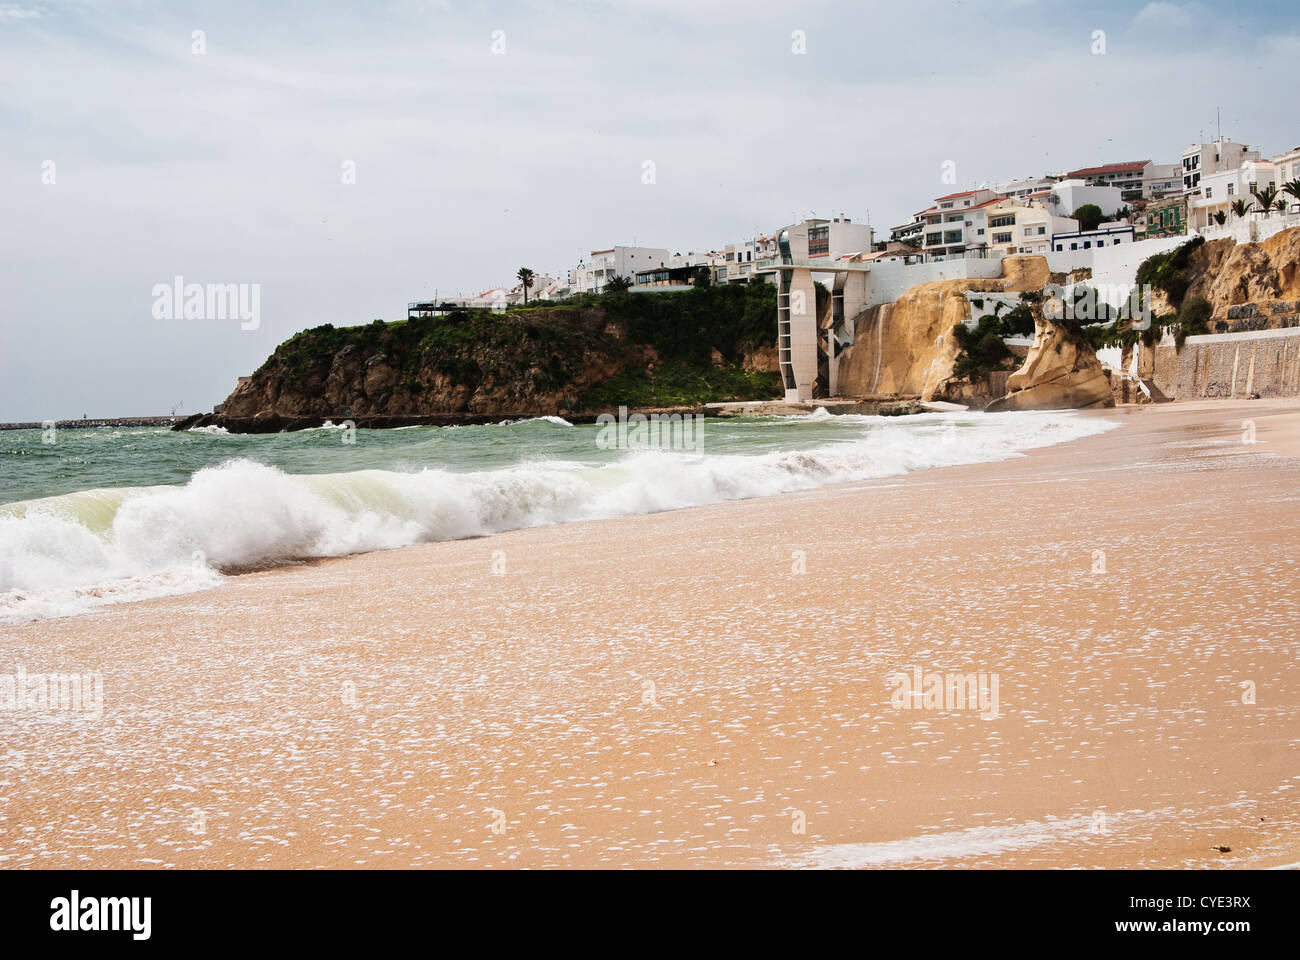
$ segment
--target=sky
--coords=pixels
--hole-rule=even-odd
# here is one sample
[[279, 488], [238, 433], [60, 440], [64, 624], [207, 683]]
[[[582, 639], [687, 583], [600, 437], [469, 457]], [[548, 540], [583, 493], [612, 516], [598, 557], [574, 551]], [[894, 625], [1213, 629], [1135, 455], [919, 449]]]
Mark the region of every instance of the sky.
[[[512, 3], [398, 0], [281, 3], [0, 0], [0, 422], [207, 412], [287, 338], [310, 326], [403, 319], [407, 301], [506, 285], [520, 266], [556, 275], [595, 249], [628, 243], [684, 250], [714, 249], [813, 215], [844, 214], [885, 234], [940, 195], [986, 183], [1116, 161], [1174, 162], [1197, 137], [1214, 138], [1219, 107], [1223, 133], [1271, 155], [1300, 144], [1295, 65], [1300, 58], [1300, 10], [1292, 0], [1235, 3], [1002, 0], [777, 3], [764, 0], [540, 0]], [[179, 276], [187, 283], [256, 285], [260, 309], [256, 328], [235, 318], [167, 316], [154, 288]]]

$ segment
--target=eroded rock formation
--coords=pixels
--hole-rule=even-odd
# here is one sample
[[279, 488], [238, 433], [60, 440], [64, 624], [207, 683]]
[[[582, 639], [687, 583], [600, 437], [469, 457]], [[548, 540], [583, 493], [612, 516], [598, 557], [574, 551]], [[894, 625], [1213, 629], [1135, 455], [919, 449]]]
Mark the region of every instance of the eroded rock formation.
[[1066, 409], [1114, 405], [1109, 376], [1104, 372], [1093, 348], [1072, 330], [1045, 317], [1042, 310], [1035, 312], [1035, 340], [1022, 366], [1006, 380], [1007, 394], [985, 408], [991, 412], [1015, 410]]

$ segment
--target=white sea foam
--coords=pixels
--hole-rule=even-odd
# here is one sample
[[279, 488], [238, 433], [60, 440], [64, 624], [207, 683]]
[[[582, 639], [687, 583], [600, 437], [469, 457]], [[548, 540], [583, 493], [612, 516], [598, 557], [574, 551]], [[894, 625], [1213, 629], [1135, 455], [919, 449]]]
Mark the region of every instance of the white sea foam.
[[333, 556], [578, 520], [644, 513], [805, 490], [828, 484], [893, 476], [924, 468], [1004, 459], [1025, 450], [1100, 433], [1115, 424], [1065, 413], [1014, 413], [995, 416], [930, 414], [906, 418], [861, 417], [861, 436], [805, 450], [745, 455], [694, 455], [653, 451], [630, 452], [613, 462], [533, 461], [502, 469], [468, 473], [431, 468], [409, 473], [378, 470], [298, 476], [243, 458], [198, 470], [185, 485], [90, 491], [0, 507], [0, 623], [82, 612], [98, 604], [214, 586], [222, 571], [311, 557]]

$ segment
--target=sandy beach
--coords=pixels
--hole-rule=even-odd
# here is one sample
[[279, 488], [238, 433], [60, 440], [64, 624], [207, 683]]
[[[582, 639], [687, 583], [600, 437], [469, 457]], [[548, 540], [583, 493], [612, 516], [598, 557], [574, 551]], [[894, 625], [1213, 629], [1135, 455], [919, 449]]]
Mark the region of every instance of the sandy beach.
[[[0, 671], [102, 673], [103, 716], [11, 712], [0, 716], [0, 867], [1256, 867], [1300, 862], [1300, 613], [1300, 401], [1252, 400], [1128, 407], [1087, 414], [1122, 424], [1107, 433], [996, 463], [954, 467], [770, 498], [445, 542], [242, 574], [213, 591], [113, 606], [85, 616], [0, 628]], [[892, 676], [921, 672], [997, 676], [997, 711], [891, 705]], [[1258, 443], [1242, 443], [1247, 418]]]

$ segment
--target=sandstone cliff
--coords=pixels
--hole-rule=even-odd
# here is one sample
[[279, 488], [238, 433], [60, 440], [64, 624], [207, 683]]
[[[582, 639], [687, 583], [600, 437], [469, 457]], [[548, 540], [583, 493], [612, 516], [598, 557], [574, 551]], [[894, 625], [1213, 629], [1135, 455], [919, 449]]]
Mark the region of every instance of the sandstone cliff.
[[972, 318], [966, 293], [972, 291], [1005, 293], [1042, 290], [1051, 277], [1044, 256], [1008, 257], [1003, 262], [1003, 277], [994, 279], [961, 279], [920, 284], [907, 290], [896, 302], [873, 307], [855, 318], [855, 343], [841, 352], [839, 359], [839, 392], [846, 396], [887, 394], [918, 395], [925, 400], [950, 400], [981, 405], [1002, 391], [987, 384], [976, 384], [953, 376], [954, 364], [962, 351], [952, 328]]

